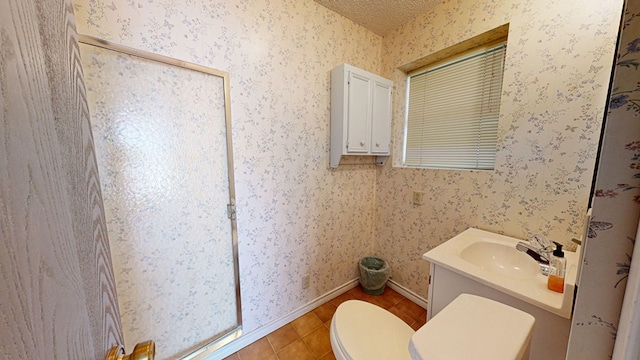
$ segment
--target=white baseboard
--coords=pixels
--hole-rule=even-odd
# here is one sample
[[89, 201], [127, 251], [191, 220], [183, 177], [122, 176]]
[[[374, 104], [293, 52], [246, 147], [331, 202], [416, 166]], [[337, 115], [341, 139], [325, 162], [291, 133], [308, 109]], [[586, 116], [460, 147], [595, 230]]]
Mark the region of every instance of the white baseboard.
[[425, 309], [428, 309], [428, 301], [418, 295], [412, 291], [406, 288], [394, 281], [394, 280], [390, 279], [387, 284], [388, 286], [402, 295], [420, 306]]
[[[341, 286], [340, 286], [284, 316], [241, 336], [210, 354], [194, 357], [193, 360], [220, 360], [235, 353], [254, 342], [266, 336], [274, 331], [342, 294], [350, 290], [358, 285], [358, 279], [354, 279]], [[426, 309], [429, 302], [415, 293], [392, 280], [388, 280], [387, 286], [424, 308]]]
[[358, 279], [354, 279], [310, 302], [288, 314], [248, 333], [242, 335], [230, 343], [215, 351], [214, 353], [200, 357], [194, 358], [194, 360], [220, 360], [236, 352], [276, 330], [294, 320], [322, 305], [340, 295], [350, 290], [358, 285]]

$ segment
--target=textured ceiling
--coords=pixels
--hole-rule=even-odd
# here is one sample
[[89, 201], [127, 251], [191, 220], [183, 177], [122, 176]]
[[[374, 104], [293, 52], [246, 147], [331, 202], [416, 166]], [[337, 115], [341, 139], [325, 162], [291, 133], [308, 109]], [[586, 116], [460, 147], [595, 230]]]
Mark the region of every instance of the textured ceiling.
[[423, 14], [430, 9], [443, 2], [443, 0], [314, 0], [318, 3], [340, 14], [379, 35], [383, 36], [419, 15]]

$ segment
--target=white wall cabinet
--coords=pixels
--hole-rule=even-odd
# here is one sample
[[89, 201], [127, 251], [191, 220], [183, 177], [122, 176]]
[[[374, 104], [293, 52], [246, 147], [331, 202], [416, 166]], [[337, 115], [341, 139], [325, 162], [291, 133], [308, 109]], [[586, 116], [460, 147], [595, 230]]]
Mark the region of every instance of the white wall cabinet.
[[333, 169], [338, 166], [343, 155], [361, 155], [378, 156], [378, 163], [383, 163], [386, 157], [390, 155], [391, 127], [392, 95], [393, 82], [374, 74], [344, 63], [331, 71], [331, 134], [330, 165]]

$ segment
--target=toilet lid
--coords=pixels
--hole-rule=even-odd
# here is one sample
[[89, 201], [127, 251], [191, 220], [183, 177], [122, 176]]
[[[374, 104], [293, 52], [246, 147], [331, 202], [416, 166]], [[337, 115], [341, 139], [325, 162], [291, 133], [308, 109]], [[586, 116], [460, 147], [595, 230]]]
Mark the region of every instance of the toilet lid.
[[403, 321], [391, 313], [375, 305], [360, 300], [348, 300], [340, 305], [335, 312], [332, 322], [332, 326], [335, 333], [334, 337], [347, 357], [356, 360], [387, 360], [392, 359], [396, 360], [411, 359], [408, 349], [410, 338], [416, 332]]

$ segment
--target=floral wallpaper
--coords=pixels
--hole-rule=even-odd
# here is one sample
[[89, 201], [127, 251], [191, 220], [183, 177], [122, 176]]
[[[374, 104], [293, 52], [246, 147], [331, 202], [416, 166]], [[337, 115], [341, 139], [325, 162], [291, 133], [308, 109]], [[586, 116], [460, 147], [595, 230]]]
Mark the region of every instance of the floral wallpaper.
[[[247, 333], [284, 316], [357, 277], [357, 261], [370, 253], [374, 229], [375, 165], [342, 165], [336, 170], [329, 170], [329, 82], [331, 69], [345, 62], [372, 72], [379, 72], [382, 38], [310, 0], [240, 0], [236, 1], [174, 0], [74, 0], [78, 32], [139, 49], [199, 64], [228, 72], [230, 76], [231, 104], [235, 170], [243, 329]], [[310, 274], [310, 287], [303, 290], [301, 278]], [[193, 282], [193, 289], [204, 291], [207, 283]], [[215, 272], [207, 272], [213, 280]]]
[[[590, 192], [614, 53], [622, 0], [604, 2], [596, 0], [573, 2], [559, 0], [537, 1], [460, 0], [445, 2], [383, 38], [382, 75], [394, 79], [393, 158], [377, 176], [375, 249], [378, 254], [384, 254], [394, 269], [393, 279], [422, 296], [427, 297], [429, 263], [421, 260], [421, 255], [471, 226], [524, 239], [538, 233], [570, 246], [570, 239], [581, 235]], [[402, 168], [403, 138], [406, 86], [406, 74], [398, 69], [420, 63], [420, 59], [496, 28], [505, 24], [509, 26], [499, 124], [496, 165], [494, 171], [469, 171]], [[412, 205], [412, 191], [424, 192], [423, 205]]]
[[621, 306], [628, 277], [640, 212], [640, 85], [640, 4], [636, 1], [627, 1], [625, 9], [614, 70], [615, 74], [610, 95], [592, 205], [593, 211], [585, 252], [581, 279], [576, 302], [570, 344], [570, 359], [596, 358], [601, 359], [611, 358], [618, 329]]

